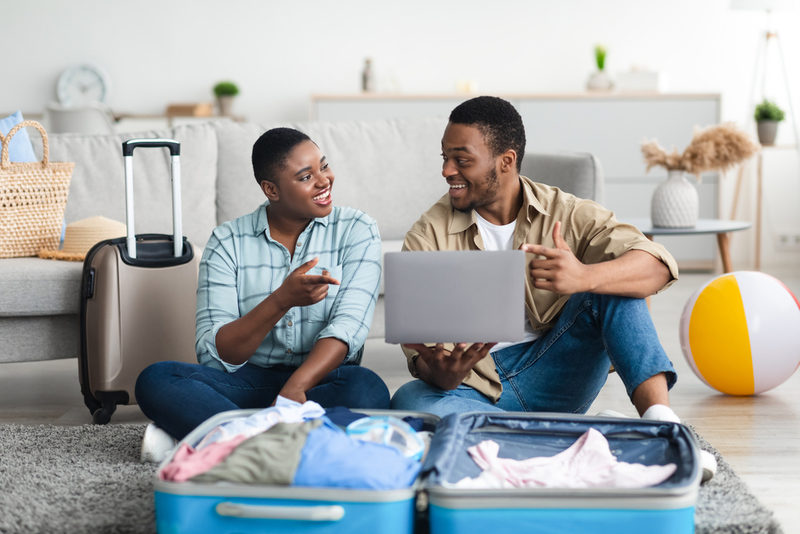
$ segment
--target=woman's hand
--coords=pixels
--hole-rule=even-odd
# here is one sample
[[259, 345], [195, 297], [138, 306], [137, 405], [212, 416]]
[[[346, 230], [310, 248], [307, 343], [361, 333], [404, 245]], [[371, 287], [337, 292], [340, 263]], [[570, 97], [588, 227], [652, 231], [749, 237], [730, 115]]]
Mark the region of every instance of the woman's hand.
[[320, 258], [316, 257], [300, 266], [287, 276], [281, 285], [274, 293], [278, 303], [281, 308], [288, 311], [291, 307], [313, 305], [323, 300], [327, 295], [329, 284], [340, 285], [339, 281], [331, 277], [327, 270], [323, 270], [322, 275], [307, 275], [306, 273], [318, 263]]

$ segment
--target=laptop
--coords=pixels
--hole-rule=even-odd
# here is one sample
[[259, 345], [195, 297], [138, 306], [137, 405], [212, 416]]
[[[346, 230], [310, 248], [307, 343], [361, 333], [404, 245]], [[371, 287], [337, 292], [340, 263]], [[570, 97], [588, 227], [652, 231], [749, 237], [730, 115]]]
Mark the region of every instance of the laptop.
[[521, 251], [408, 251], [384, 254], [384, 266], [385, 338], [387, 343], [433, 343], [518, 342], [524, 339], [525, 297], [525, 254]]

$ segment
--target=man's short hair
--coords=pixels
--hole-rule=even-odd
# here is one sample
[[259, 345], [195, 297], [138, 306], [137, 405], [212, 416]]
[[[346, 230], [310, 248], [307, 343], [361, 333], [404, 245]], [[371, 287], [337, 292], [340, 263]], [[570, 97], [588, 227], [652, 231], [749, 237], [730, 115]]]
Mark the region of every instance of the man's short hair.
[[480, 130], [493, 157], [497, 157], [512, 148], [517, 154], [517, 171], [521, 171], [521, 163], [524, 155], [526, 140], [522, 118], [512, 104], [507, 101], [497, 97], [487, 96], [481, 96], [466, 101], [457, 106], [451, 113], [449, 119], [450, 123], [474, 126]]
[[274, 128], [262, 134], [253, 146], [252, 155], [252, 162], [255, 178], [259, 184], [265, 180], [275, 183], [275, 176], [277, 171], [285, 168], [288, 156], [294, 147], [302, 142], [310, 139], [305, 133], [289, 128]]

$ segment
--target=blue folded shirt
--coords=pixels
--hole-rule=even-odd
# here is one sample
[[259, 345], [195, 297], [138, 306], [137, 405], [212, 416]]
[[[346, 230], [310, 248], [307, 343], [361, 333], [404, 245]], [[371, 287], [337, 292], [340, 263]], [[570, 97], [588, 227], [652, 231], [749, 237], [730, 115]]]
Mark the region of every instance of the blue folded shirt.
[[399, 451], [389, 446], [353, 439], [330, 421], [327, 417], [323, 417], [323, 425], [309, 433], [302, 451], [301, 459], [293, 481], [294, 486], [327, 487], [358, 489], [387, 490], [408, 488], [413, 484], [421, 468], [420, 462], [403, 456]]

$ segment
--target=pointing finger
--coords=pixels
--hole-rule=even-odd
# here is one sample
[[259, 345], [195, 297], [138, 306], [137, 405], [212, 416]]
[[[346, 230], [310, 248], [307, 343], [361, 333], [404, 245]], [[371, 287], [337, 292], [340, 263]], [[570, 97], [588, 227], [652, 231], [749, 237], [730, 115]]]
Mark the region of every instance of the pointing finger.
[[556, 249], [551, 248], [540, 245], [527, 244], [523, 246], [522, 250], [527, 253], [543, 256], [550, 258], [554, 258], [560, 256]]
[[316, 285], [329, 284], [336, 285], [340, 285], [339, 281], [329, 276], [317, 275], [307, 275], [303, 282], [309, 284]]

